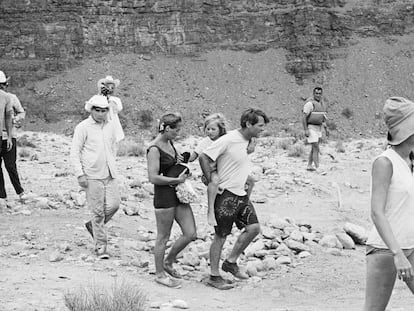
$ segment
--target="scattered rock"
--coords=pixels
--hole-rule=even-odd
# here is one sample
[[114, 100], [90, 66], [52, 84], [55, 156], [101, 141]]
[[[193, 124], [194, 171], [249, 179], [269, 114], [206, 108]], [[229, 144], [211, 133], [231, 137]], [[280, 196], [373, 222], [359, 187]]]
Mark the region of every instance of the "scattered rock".
[[358, 225], [354, 224], [348, 222], [348, 223], [345, 224], [343, 228], [346, 233], [353, 239], [356, 244], [365, 245], [368, 237], [368, 235], [365, 229], [365, 228], [362, 227]]
[[63, 260], [64, 259], [63, 255], [58, 251], [60, 250], [56, 250], [52, 252], [49, 256], [49, 261], [52, 262], [58, 262]]

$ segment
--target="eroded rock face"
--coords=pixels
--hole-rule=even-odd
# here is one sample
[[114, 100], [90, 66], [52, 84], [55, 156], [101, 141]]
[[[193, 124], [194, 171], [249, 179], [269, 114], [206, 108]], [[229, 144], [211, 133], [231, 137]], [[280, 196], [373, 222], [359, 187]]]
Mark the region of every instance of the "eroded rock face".
[[322, 1], [318, 0], [274, 1], [264, 0], [252, 1], [246, 0], [232, 1], [205, 0], [171, 1], [117, 0], [113, 1], [93, 0], [64, 0], [60, 1], [42, 0], [9, 0], [0, 2], [0, 16], [3, 22], [0, 26], [1, 39], [0, 44], [1, 68], [14, 76], [14, 80], [21, 84], [30, 79], [47, 77], [51, 72], [63, 70], [82, 58], [108, 52], [154, 53], [192, 55], [201, 51], [220, 48], [245, 50], [254, 52], [270, 48], [286, 48], [286, 70], [300, 79], [321, 70], [329, 69], [331, 59], [347, 56], [343, 48], [350, 44], [350, 38], [385, 35], [401, 35], [412, 31], [414, 6], [410, 1], [398, 0], [381, 0], [360, 2], [341, 0]]

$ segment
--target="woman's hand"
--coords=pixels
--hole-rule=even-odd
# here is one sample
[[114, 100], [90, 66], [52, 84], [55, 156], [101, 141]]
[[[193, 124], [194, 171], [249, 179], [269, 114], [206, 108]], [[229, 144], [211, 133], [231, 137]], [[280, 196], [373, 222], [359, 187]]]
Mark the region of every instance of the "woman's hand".
[[178, 183], [182, 183], [188, 178], [189, 174], [188, 175], [187, 170], [184, 170], [178, 177]]
[[409, 261], [401, 249], [394, 257], [394, 263], [397, 270], [397, 275], [400, 280], [406, 281], [412, 278], [413, 276], [413, 270], [411, 265]]

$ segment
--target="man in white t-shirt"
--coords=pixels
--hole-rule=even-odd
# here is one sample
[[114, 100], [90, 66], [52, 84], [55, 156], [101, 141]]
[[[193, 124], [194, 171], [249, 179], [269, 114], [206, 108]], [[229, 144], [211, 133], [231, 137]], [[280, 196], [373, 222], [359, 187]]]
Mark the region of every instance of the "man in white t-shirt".
[[250, 170], [250, 162], [248, 158], [247, 147], [251, 138], [258, 137], [269, 120], [263, 111], [250, 108], [243, 112], [241, 119], [241, 128], [229, 132], [212, 143], [200, 156], [200, 164], [205, 177], [210, 181], [212, 163], [216, 161], [216, 167], [219, 178], [219, 192], [215, 201], [214, 212], [217, 223], [215, 227], [215, 236], [210, 248], [210, 264], [211, 272], [207, 284], [219, 289], [227, 289], [235, 287], [220, 276], [219, 265], [222, 250], [227, 236], [231, 233], [234, 222], [242, 232], [239, 236], [229, 256], [223, 263], [222, 267], [223, 271], [232, 273], [236, 277], [240, 279], [248, 278], [247, 274], [241, 271], [237, 264], [237, 260], [240, 255], [260, 231], [260, 227], [256, 213], [246, 191], [245, 186]]

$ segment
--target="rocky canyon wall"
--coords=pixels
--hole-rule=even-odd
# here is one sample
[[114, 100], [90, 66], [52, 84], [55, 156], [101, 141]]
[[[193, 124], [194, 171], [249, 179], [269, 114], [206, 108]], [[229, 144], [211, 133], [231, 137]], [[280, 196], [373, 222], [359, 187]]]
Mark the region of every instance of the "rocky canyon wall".
[[346, 47], [356, 42], [359, 37], [401, 35], [414, 32], [414, 6], [411, 0], [370, 0], [364, 1], [346, 0], [129, 0], [1, 0], [0, 5], [0, 68], [15, 77], [14, 82], [22, 85], [30, 79], [41, 79], [68, 67], [85, 58], [106, 53], [132, 52], [142, 54], [193, 55], [210, 49], [240, 49], [254, 52], [270, 48], [282, 48], [286, 50], [285, 68], [300, 82], [302, 78], [329, 67], [330, 60], [346, 56]]

